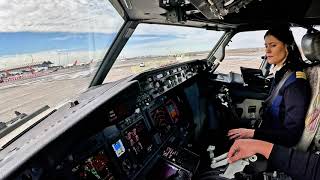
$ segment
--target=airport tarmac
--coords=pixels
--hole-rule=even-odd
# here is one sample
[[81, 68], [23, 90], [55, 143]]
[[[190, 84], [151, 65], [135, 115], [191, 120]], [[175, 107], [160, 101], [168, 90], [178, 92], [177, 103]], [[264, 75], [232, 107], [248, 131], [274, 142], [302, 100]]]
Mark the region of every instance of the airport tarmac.
[[64, 102], [82, 92], [87, 89], [92, 78], [93, 74], [84, 76], [77, 72], [69, 74], [50, 74], [45, 76], [19, 81], [14, 81], [0, 86], [0, 121], [5, 122], [15, 117], [14, 111], [18, 111], [22, 113], [30, 114], [35, 111], [46, 105], [53, 107], [58, 104]]
[[[0, 121], [6, 122], [15, 117], [14, 111], [18, 111], [22, 113], [30, 114], [35, 111], [46, 105], [53, 107], [71, 99], [87, 89], [94, 75], [97, 68], [87, 67], [88, 68], [81, 67], [77, 68], [62, 69], [55, 72], [51, 72], [46, 75], [29, 79], [20, 80], [4, 83], [0, 83]], [[157, 57], [146, 59], [148, 58], [141, 58], [134, 60], [130, 60], [116, 63], [106, 78], [105, 83], [111, 81], [117, 80], [131, 75], [136, 74], [151, 68], [156, 68], [168, 64], [177, 63], [194, 59], [201, 59], [207, 56], [203, 54], [198, 54], [198, 55], [183, 57]], [[225, 61], [218, 70], [221, 72], [225, 72], [229, 71], [240, 72], [239, 63], [244, 63], [241, 66], [258, 68], [261, 62], [255, 58], [251, 58], [252, 60], [243, 61], [235, 60], [229, 61]], [[145, 66], [140, 68], [139, 63], [144, 62]]]

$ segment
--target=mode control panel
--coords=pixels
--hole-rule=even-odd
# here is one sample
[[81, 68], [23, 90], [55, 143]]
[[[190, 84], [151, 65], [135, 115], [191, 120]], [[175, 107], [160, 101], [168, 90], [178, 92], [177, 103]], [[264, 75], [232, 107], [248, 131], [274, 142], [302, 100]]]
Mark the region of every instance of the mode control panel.
[[206, 63], [193, 62], [195, 63], [199, 63], [199, 65], [188, 64], [184, 64], [180, 66], [176, 66], [162, 71], [149, 74], [139, 80], [142, 92], [139, 98], [138, 99], [138, 104], [142, 106], [145, 105], [149, 105], [152, 100], [173, 88], [193, 77], [200, 73], [199, 72], [199, 71], [203, 71], [206, 67]]

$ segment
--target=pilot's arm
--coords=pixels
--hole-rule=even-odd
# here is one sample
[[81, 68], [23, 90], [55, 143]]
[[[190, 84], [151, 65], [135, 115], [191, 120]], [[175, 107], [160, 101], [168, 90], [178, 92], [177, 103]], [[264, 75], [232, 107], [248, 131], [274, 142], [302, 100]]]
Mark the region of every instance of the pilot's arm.
[[287, 148], [282, 146], [275, 145], [271, 143], [259, 140], [249, 139], [241, 139], [235, 141], [228, 153], [229, 163], [233, 162], [241, 159], [249, 157], [255, 154], [261, 154], [267, 158], [270, 165], [275, 168], [285, 173], [295, 179], [300, 180], [316, 180], [320, 178], [320, 162], [319, 155], [307, 152], [302, 152], [295, 150], [291, 148]]

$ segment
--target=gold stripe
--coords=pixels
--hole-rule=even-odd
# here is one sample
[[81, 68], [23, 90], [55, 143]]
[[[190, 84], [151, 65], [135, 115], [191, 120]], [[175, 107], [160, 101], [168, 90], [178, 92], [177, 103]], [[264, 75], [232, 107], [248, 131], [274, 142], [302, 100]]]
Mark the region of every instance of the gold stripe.
[[306, 79], [306, 76], [301, 75], [297, 75], [299, 76], [296, 76], [296, 78], [299, 78]]
[[304, 75], [298, 75], [295, 77], [307, 77]]
[[296, 76], [307, 76], [304, 74], [296, 74]]

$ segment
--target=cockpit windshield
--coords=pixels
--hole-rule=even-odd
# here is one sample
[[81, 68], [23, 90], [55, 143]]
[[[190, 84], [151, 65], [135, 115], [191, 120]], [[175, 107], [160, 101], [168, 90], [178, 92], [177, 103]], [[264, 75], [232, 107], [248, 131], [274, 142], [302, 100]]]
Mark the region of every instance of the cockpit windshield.
[[31, 114], [44, 106], [54, 107], [62, 103], [86, 90], [104, 56], [124, 21], [108, 0], [70, 0], [66, 1], [62, 0], [30, 1], [26, 0], [20, 1], [1, 0], [0, 5], [0, 114], [0, 131], [14, 122], [11, 120], [22, 118], [22, 115], [26, 116]]
[[224, 31], [210, 31], [198, 28], [173, 26], [168, 25], [150, 24], [139, 24], [131, 37], [121, 52], [112, 68], [104, 81], [105, 83], [115, 81], [125, 77], [145, 71], [153, 68], [157, 68], [171, 64], [180, 63], [185, 61], [205, 59], [224, 33]]

